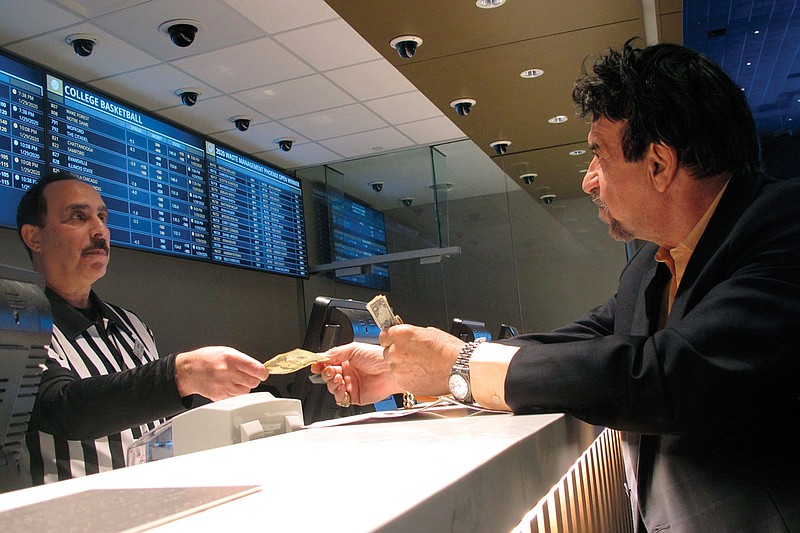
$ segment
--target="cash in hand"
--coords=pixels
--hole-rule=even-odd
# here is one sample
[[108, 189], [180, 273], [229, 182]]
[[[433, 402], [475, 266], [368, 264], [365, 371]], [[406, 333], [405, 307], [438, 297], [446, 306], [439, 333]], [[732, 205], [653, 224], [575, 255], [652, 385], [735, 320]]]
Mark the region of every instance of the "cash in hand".
[[323, 354], [318, 354], [307, 350], [299, 349], [295, 349], [288, 352], [279, 354], [264, 363], [264, 367], [270, 371], [270, 374], [287, 374], [295, 372], [314, 363], [327, 361], [329, 357]]
[[385, 330], [394, 325], [401, 324], [403, 323], [402, 319], [397, 315], [393, 311], [388, 303], [387, 297], [383, 295], [379, 295], [370, 300], [366, 305], [368, 310], [375, 322], [381, 330]]

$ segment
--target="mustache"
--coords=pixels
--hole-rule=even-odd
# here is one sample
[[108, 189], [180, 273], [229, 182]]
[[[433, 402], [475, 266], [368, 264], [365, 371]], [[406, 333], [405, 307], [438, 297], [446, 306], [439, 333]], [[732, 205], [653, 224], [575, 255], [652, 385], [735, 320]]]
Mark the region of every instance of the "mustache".
[[94, 250], [103, 250], [108, 256], [110, 252], [110, 248], [105, 238], [95, 238], [91, 240], [90, 246], [85, 247], [82, 251], [82, 253], [86, 253], [90, 252]]
[[607, 206], [600, 198], [599, 194], [596, 190], [591, 192], [590, 197], [591, 202], [598, 208], [607, 211]]

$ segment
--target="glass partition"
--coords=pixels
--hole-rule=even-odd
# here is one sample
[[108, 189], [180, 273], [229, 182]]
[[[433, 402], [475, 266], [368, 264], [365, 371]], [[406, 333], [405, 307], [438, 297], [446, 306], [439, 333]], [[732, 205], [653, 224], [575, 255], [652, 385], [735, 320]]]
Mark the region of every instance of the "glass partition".
[[[317, 295], [367, 300], [379, 293], [386, 293], [395, 311], [408, 323], [433, 326], [449, 331], [454, 318], [484, 322], [489, 333], [495, 338], [503, 324], [513, 326], [519, 333], [548, 330], [567, 322], [608, 299], [615, 291], [617, 278], [625, 263], [625, 247], [608, 236], [606, 225], [597, 218], [597, 210], [580, 190], [580, 176], [575, 176], [574, 193], [557, 196], [551, 204], [541, 200], [543, 192], [517, 178], [518, 170], [499, 165], [469, 140], [431, 146], [296, 171], [303, 181], [310, 265], [337, 264], [330, 252], [337, 237], [332, 234], [331, 197], [347, 199], [349, 208], [373, 221], [379, 212], [384, 224], [387, 255], [424, 249], [458, 247], [461, 252], [425, 259], [403, 259], [387, 263], [389, 284], [386, 290], [354, 285], [333, 271], [312, 274], [303, 286], [308, 309]], [[360, 267], [362, 272], [372, 267]]]

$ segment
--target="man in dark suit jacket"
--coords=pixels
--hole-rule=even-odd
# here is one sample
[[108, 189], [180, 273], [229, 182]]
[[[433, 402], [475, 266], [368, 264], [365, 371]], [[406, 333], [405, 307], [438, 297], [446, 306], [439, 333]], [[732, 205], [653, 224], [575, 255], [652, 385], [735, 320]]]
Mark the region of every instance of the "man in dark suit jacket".
[[380, 334], [383, 351], [361, 344], [332, 349], [328, 365], [316, 365], [338, 402], [366, 403], [400, 390], [429, 395], [449, 392], [488, 407], [512, 410], [516, 413], [567, 412], [588, 422], [623, 430], [627, 483], [635, 525], [639, 531], [800, 531], [800, 350], [796, 345], [800, 322], [800, 180], [776, 181], [762, 175], [755, 124], [741, 90], [713, 62], [692, 51], [672, 44], [636, 49], [631, 43], [598, 59], [576, 84], [572, 95], [582, 114], [593, 119], [588, 140], [595, 156], [582, 184], [616, 239], [651, 241], [641, 247], [622, 273], [616, 295], [574, 322], [550, 333], [525, 335], [497, 343], [466, 344], [438, 330], [398, 324]]

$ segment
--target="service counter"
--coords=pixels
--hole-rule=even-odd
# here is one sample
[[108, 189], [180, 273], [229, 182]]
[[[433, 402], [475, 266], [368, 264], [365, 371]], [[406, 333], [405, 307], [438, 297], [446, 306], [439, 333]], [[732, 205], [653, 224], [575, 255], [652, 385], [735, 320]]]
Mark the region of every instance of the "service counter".
[[460, 407], [448, 407], [390, 420], [300, 430], [295, 432], [186, 455], [77, 479], [0, 495], [0, 521], [3, 530], [113, 531], [154, 529], [159, 532], [236, 530], [381, 532], [508, 531], [550, 490], [595, 438], [594, 428], [563, 414], [517, 416], [469, 411]]

